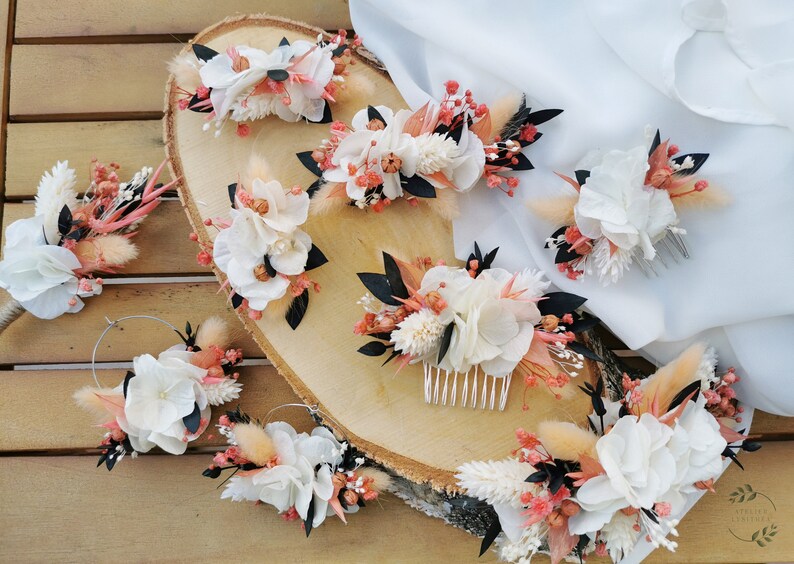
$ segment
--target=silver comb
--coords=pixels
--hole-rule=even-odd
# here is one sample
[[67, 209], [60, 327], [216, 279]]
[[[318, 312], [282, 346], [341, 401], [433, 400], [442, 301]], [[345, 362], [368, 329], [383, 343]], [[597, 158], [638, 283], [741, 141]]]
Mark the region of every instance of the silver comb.
[[487, 374], [477, 366], [462, 374], [456, 371], [452, 372], [431, 365], [425, 362], [423, 366], [424, 372], [424, 397], [425, 403], [445, 406], [455, 406], [485, 409], [503, 411], [506, 406], [508, 393], [512, 377], [512, 372], [503, 377], [498, 377]]
[[690, 254], [681, 233], [668, 226], [666, 234], [653, 245], [656, 252], [656, 257], [652, 260], [645, 259], [641, 251], [635, 249], [632, 253], [632, 262], [638, 265], [640, 269], [647, 278], [659, 276], [659, 274], [654, 266], [654, 262], [665, 268], [669, 268], [668, 262], [665, 260], [665, 256], [672, 259], [675, 263], [679, 263], [679, 258], [690, 259]]

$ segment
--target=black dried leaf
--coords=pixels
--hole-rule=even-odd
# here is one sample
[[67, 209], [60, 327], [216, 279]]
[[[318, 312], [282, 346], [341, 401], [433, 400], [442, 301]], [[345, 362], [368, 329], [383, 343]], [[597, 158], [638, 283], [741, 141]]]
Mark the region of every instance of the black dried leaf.
[[266, 273], [269, 277], [273, 278], [277, 276], [277, 271], [272, 265], [268, 256], [264, 254], [263, 259], [263, 264], [265, 268]]
[[762, 447], [762, 443], [754, 441], [743, 441], [741, 447], [742, 450], [749, 452], [754, 452], [758, 450]]
[[72, 214], [70, 208], [66, 205], [64, 205], [61, 210], [59, 214], [58, 221], [58, 231], [62, 236], [66, 236], [70, 231], [72, 227]]
[[502, 530], [498, 515], [495, 515], [493, 520], [487, 529], [481, 544], [479, 556], [482, 556], [491, 546]]
[[560, 471], [555, 471], [551, 477], [550, 475], [549, 485], [549, 489], [552, 494], [556, 494], [565, 483], [565, 473], [558, 469]]
[[83, 239], [88, 233], [89, 229], [88, 227], [82, 227], [71, 231], [67, 236], [66, 234], [66, 239], [70, 239], [76, 241]]
[[400, 181], [403, 189], [410, 194], [416, 197], [427, 198], [436, 198], [436, 190], [430, 182], [416, 174], [411, 177], [407, 177], [400, 173]]
[[574, 341], [570, 341], [566, 346], [573, 351], [591, 360], [602, 363], [604, 362], [603, 358], [602, 358], [594, 352], [581, 343]]
[[385, 269], [385, 273], [392, 291], [392, 295], [398, 298], [407, 299], [409, 298], [409, 293], [403, 281], [400, 270], [395, 260], [390, 254], [383, 252], [383, 260]]
[[234, 184], [229, 184], [227, 188], [228, 190], [228, 194], [231, 206], [233, 207], [235, 206], [235, 202], [238, 184], [236, 183], [232, 183]]
[[281, 41], [279, 42], [279, 46], [281, 47], [290, 45], [290, 43], [286, 37], [282, 37]]
[[744, 471], [744, 467], [739, 460], [735, 452], [729, 448], [726, 447], [722, 453], [722, 456], [729, 458], [738, 465]]
[[386, 275], [373, 273], [357, 273], [358, 277], [367, 289], [376, 298], [385, 304], [390, 305], [399, 306], [400, 302], [393, 297], [393, 291]]
[[297, 153], [295, 153], [300, 162], [313, 174], [318, 177], [322, 177], [322, 172], [319, 167], [319, 165], [312, 157], [312, 151], [306, 151]]
[[590, 170], [576, 170], [574, 174], [575, 174], [575, 178], [577, 182], [581, 186], [585, 184], [590, 175]]
[[198, 430], [200, 426], [201, 418], [201, 411], [197, 403], [194, 403], [194, 408], [192, 412], [188, 415], [183, 418], [183, 422], [188, 431], [192, 434], [195, 434]]
[[494, 261], [499, 250], [499, 247], [496, 247], [485, 255], [482, 261], [481, 270], [485, 270], [490, 269]]
[[578, 319], [577, 319], [571, 324], [567, 326], [567, 330], [568, 330], [574, 333], [580, 333], [591, 329], [596, 326], [600, 323], [600, 318], [588, 316], [584, 316]]
[[385, 127], [386, 121], [377, 109], [370, 105], [367, 108], [368, 121], [374, 120], [378, 120], [384, 124]]
[[553, 315], [560, 317], [575, 310], [581, 306], [586, 302], [586, 298], [574, 294], [563, 292], [550, 292], [543, 297], [547, 299], [540, 300], [537, 304], [541, 315]]
[[[550, 239], [556, 239], [565, 233], [565, 232], [569, 226], [563, 226], [559, 228], [555, 231], [555, 232], [551, 234]], [[547, 242], [544, 246], [544, 248], [549, 248], [549, 243]]]
[[214, 111], [212, 105], [201, 106], [197, 106], [206, 100], [201, 98], [196, 94], [194, 94], [189, 101], [187, 108], [193, 112], [202, 113], [210, 113]]
[[[518, 152], [513, 155], [510, 160], [506, 166], [513, 171], [521, 171], [530, 170], [534, 169], [534, 165], [530, 161], [523, 153]], [[514, 159], [518, 162], [512, 163], [512, 159]]]
[[389, 342], [391, 339], [390, 333], [382, 332], [378, 333], [373, 333], [368, 335], [371, 337]]
[[688, 176], [696, 173], [701, 168], [708, 158], [709, 154], [694, 153], [683, 155], [671, 159], [674, 163], [681, 165], [687, 157], [691, 157], [695, 165], [690, 168], [679, 170], [675, 174], [679, 176]]
[[118, 460], [119, 453], [114, 450], [110, 450], [106, 456], [105, 462], [108, 472], [112, 470]]
[[651, 156], [656, 149], [661, 143], [661, 139], [660, 132], [657, 128], [657, 130], [649, 150], [649, 157]]
[[548, 472], [544, 470], [538, 470], [526, 478], [524, 482], [533, 483], [540, 483], [544, 481], [549, 478]]
[[216, 466], [214, 467], [205, 469], [202, 473], [203, 476], [214, 479], [218, 478], [221, 474], [221, 468]]
[[295, 330], [301, 322], [307, 310], [309, 301], [309, 294], [308, 290], [304, 290], [304, 292], [292, 300], [285, 317], [290, 327]]
[[123, 383], [123, 395], [126, 399], [127, 395], [129, 382], [135, 375], [135, 373], [131, 371], [127, 371]]
[[192, 330], [192, 326], [189, 321], [187, 321], [185, 327], [185, 331], [187, 336], [189, 337], [191, 336], [193, 332]]
[[191, 46], [195, 55], [199, 60], [207, 62], [219, 54], [218, 52], [204, 45], [195, 43]]
[[307, 123], [324, 124], [332, 123], [333, 119], [330, 105], [326, 100], [324, 107], [323, 116], [318, 120], [312, 120], [306, 119]]
[[332, 56], [335, 57], [341, 57], [348, 48], [347, 44], [343, 43], [338, 46], [337, 48], [332, 51]]
[[267, 72], [267, 76], [272, 80], [278, 82], [283, 82], [289, 78], [289, 72], [285, 69], [269, 69]]
[[554, 259], [555, 264], [567, 263], [571, 261], [575, 260], [581, 257], [581, 255], [573, 249], [571, 245], [567, 243], [560, 244], [557, 248], [557, 252]]
[[322, 183], [322, 179], [319, 179], [312, 183], [306, 191], [310, 199], [311, 198], [312, 198], [320, 187]]
[[232, 423], [250, 423], [251, 419], [249, 415], [242, 411], [239, 405], [232, 411], [226, 411], [226, 415]]
[[526, 117], [525, 123], [535, 125], [539, 125], [548, 121], [561, 114], [564, 111], [560, 109], [545, 109], [530, 113]]
[[383, 362], [381, 366], [384, 366], [390, 362], [395, 358], [401, 354], [399, 351], [394, 350], [387, 359]]
[[311, 532], [313, 525], [313, 519], [315, 510], [314, 503], [314, 497], [312, 496], [308, 506], [306, 518], [304, 521], [304, 525], [306, 537], [308, 538]]
[[668, 411], [673, 409], [685, 401], [690, 394], [694, 394], [691, 399], [693, 401], [697, 401], [700, 390], [701, 384], [700, 380], [696, 380], [688, 385], [677, 394], [671, 402]]
[[359, 348], [357, 352], [358, 352], [367, 356], [373, 356], [371, 357], [381, 356], [387, 352], [388, 348], [383, 342], [379, 341], [371, 341]]
[[308, 253], [307, 264], [306, 262], [305, 270], [308, 271], [316, 268], [328, 262], [327, 258], [317, 246], [313, 244], [311, 248]]
[[440, 364], [447, 352], [451, 343], [451, 340], [455, 326], [455, 323], [449, 323], [445, 328], [443, 333], [438, 355], [437, 363]]

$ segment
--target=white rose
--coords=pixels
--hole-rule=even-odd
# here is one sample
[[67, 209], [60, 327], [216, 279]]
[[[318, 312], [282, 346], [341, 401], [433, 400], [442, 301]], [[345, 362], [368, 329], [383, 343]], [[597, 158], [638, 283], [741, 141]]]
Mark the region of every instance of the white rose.
[[589, 178], [582, 187], [574, 210], [576, 225], [585, 236], [595, 239], [604, 236], [620, 249], [631, 250], [640, 245], [646, 259], [652, 259], [655, 255], [653, 244], [664, 232], [669, 225], [675, 224], [677, 217], [668, 193], [664, 190], [645, 186], [645, 175], [649, 167], [647, 149], [642, 145], [627, 151], [614, 150], [605, 154], [600, 164], [592, 168]]
[[[70, 251], [56, 245], [45, 244], [43, 229], [43, 215], [15, 221], [7, 228], [5, 236], [4, 258], [0, 265], [0, 287], [4, 288], [28, 311], [39, 318], [52, 319], [68, 312], [73, 313], [82, 310], [83, 304], [78, 297], [78, 279], [73, 272], [81, 267], [80, 260]], [[69, 303], [73, 298], [77, 300], [74, 306]]]
[[613, 514], [620, 509], [631, 507], [650, 509], [670, 488], [676, 469], [675, 458], [666, 445], [674, 431], [651, 415], [646, 413], [639, 418], [632, 416], [621, 417], [610, 432], [598, 439], [596, 446], [599, 461], [606, 473], [587, 480], [576, 493], [576, 500], [583, 510], [568, 520], [571, 534], [583, 534], [598, 530], [611, 520]]

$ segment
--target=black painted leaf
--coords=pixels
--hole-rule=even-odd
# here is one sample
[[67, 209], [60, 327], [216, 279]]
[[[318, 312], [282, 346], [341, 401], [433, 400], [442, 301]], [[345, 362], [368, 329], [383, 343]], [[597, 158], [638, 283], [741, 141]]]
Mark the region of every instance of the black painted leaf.
[[214, 479], [218, 478], [221, 474], [221, 468], [216, 466], [214, 467], [205, 469], [202, 473], [203, 476], [208, 477]]
[[287, 38], [286, 37], [282, 37], [281, 41], [279, 42], [279, 46], [289, 46], [290, 44]]
[[368, 334], [371, 338], [372, 337], [389, 342], [390, 342], [391, 338], [390, 333], [382, 332], [378, 333], [374, 333]]
[[661, 139], [660, 132], [657, 128], [657, 130], [649, 150], [649, 158], [661, 143]]
[[310, 185], [306, 192], [311, 199], [319, 189], [323, 180], [319, 179]]
[[58, 231], [62, 236], [66, 236], [72, 228], [72, 214], [70, 208], [65, 204], [61, 209], [59, 214], [58, 221]]
[[307, 262], [305, 268], [306, 271], [308, 271], [323, 265], [329, 261], [322, 252], [316, 245], [312, 245], [311, 249], [309, 250]]
[[576, 180], [580, 185], [580, 186], [585, 184], [590, 175], [590, 170], [575, 170], [575, 176]]
[[488, 550], [502, 530], [498, 515], [495, 515], [493, 520], [487, 529], [481, 544], [479, 555], [480, 557]]
[[201, 411], [197, 403], [194, 403], [194, 408], [192, 412], [188, 415], [183, 418], [183, 422], [188, 431], [192, 434], [196, 433], [200, 427], [201, 415]]
[[546, 109], [530, 113], [526, 117], [526, 123], [535, 125], [539, 125], [548, 121], [561, 114], [564, 111], [560, 109]]
[[285, 317], [290, 327], [295, 330], [301, 322], [307, 310], [309, 301], [309, 294], [308, 290], [304, 290], [302, 294], [292, 300]]
[[264, 254], [263, 259], [263, 263], [267, 275], [272, 278], [277, 276], [277, 271], [272, 265], [268, 256]]
[[[730, 449], [731, 448], [726, 447], [722, 453], [721, 453], [723, 457], [729, 458], [738, 465], [744, 471], [744, 467], [739, 460], [735, 452]], [[744, 501], [743, 498], [738, 501]]]
[[237, 183], [232, 183], [234, 184], [229, 184], [227, 188], [228, 190], [229, 199], [232, 207], [236, 206], [235, 205], [236, 194], [238, 185]]
[[554, 264], [567, 263], [581, 257], [582, 256], [573, 249], [569, 243], [565, 243], [558, 246], [554, 262], [556, 263]]
[[373, 120], [373, 119], [381, 121], [386, 126], [386, 121], [380, 113], [376, 108], [370, 105], [367, 109], [368, 120]]
[[306, 151], [297, 153], [295, 153], [300, 162], [313, 174], [318, 177], [322, 177], [322, 172], [319, 167], [319, 165], [312, 157], [312, 151]]
[[211, 104], [204, 106], [198, 106], [200, 103], [205, 101], [206, 99], [199, 98], [198, 94], [194, 94], [190, 100], [189, 100], [187, 108], [193, 112], [202, 113], [210, 113], [214, 110]]
[[131, 371], [127, 371], [123, 383], [123, 395], [126, 399], [128, 388], [129, 382], [131, 378], [135, 376], [135, 373]]
[[524, 482], [533, 483], [539, 483], [545, 481], [549, 477], [548, 473], [544, 470], [538, 470], [526, 478]]
[[332, 51], [332, 56], [335, 57], [341, 57], [348, 48], [347, 44], [343, 43], [338, 46], [337, 48]]
[[760, 449], [763, 445], [759, 442], [753, 441], [743, 441], [741, 446], [742, 450], [749, 452], [754, 452]]
[[701, 168], [708, 158], [710, 154], [692, 153], [675, 157], [672, 161], [677, 164], [681, 165], [687, 157], [691, 157], [694, 163], [693, 167], [677, 171], [675, 174], [679, 176], [688, 176], [694, 174]]
[[575, 310], [581, 306], [586, 302], [586, 298], [577, 295], [564, 292], [552, 292], [545, 295], [544, 298], [537, 303], [541, 315], [547, 315], [551, 314], [560, 317]]
[[565, 473], [561, 471], [553, 473], [555, 474], [550, 477], [549, 485], [549, 489], [552, 494], [556, 494], [559, 490], [564, 484], [565, 480]]
[[313, 521], [315, 509], [314, 504], [314, 496], [312, 496], [308, 506], [306, 519], [304, 521], [304, 525], [306, 537], [308, 538], [312, 529], [313, 525]]
[[198, 59], [206, 62], [210, 60], [219, 54], [218, 52], [204, 45], [195, 43], [191, 46], [195, 55]]
[[389, 349], [383, 342], [379, 341], [371, 341], [358, 349], [357, 353], [358, 352], [367, 356], [382, 356]]
[[105, 462], [108, 471], [112, 470], [118, 460], [119, 452], [113, 451], [108, 453]]
[[96, 466], [97, 468], [102, 465], [105, 461], [107, 457], [107, 453], [102, 453], [99, 458]]
[[315, 121], [306, 119], [306, 121], [310, 123], [323, 124], [327, 124], [332, 122], [333, 120], [332, 112], [330, 104], [326, 100], [325, 104], [323, 114], [320, 120]]
[[367, 289], [376, 298], [385, 304], [390, 305], [399, 306], [400, 302], [393, 297], [393, 292], [388, 279], [386, 275], [373, 273], [358, 273], [358, 277]]
[[450, 323], [445, 327], [442, 339], [439, 350], [437, 363], [440, 364], [447, 352], [451, 343], [451, 340], [455, 326], [455, 323]]
[[436, 191], [431, 183], [418, 175], [407, 177], [400, 173], [400, 180], [403, 189], [410, 194], [417, 197], [428, 198], [436, 198]]
[[278, 82], [283, 82], [289, 78], [289, 72], [284, 69], [271, 69], [267, 71], [267, 76], [272, 80]]
[[521, 171], [530, 170], [534, 169], [534, 166], [524, 154], [520, 152], [513, 154], [512, 158], [516, 159], [518, 163], [514, 164], [510, 161], [507, 165], [511, 170], [516, 171]]
[[696, 401], [698, 397], [701, 385], [700, 380], [696, 380], [688, 385], [677, 394], [671, 402], [668, 411], [673, 409], [685, 401], [687, 397], [694, 392], [694, 394], [691, 399], [692, 401]]
[[591, 317], [583, 317], [574, 321], [574, 322], [566, 327], [568, 330], [574, 333], [580, 333], [591, 329], [596, 326], [600, 323], [600, 319], [596, 317]]
[[404, 283], [398, 266], [395, 260], [390, 254], [383, 252], [383, 260], [385, 269], [385, 273], [392, 291], [392, 295], [398, 298], [407, 299], [409, 298], [409, 293]]
[[601, 357], [591, 350], [584, 345], [576, 341], [570, 341], [566, 346], [573, 351], [584, 356], [584, 357], [594, 361], [603, 363], [604, 361]]
[[489, 269], [492, 265], [493, 261], [494, 261], [499, 250], [499, 247], [496, 247], [485, 255], [482, 261], [481, 268], [483, 270]]
[[399, 351], [394, 350], [390, 355], [382, 364], [382, 366], [384, 366], [393, 360], [393, 359], [401, 354]]
[[474, 245], [474, 257], [480, 262], [484, 261], [483, 260], [483, 256], [480, 248], [477, 242], [475, 240]]
[[[553, 232], [549, 238], [552, 239], [556, 239], [562, 235], [564, 234], [568, 227], [569, 226], [563, 226], [559, 228], [554, 232]], [[549, 243], [547, 242], [544, 246], [544, 248], [549, 248]]]

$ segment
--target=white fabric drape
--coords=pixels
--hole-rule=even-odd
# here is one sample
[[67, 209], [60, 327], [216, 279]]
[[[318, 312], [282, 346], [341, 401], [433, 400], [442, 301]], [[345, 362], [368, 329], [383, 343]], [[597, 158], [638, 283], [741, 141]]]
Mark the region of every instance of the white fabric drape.
[[[472, 91], [477, 102], [489, 103], [515, 89], [526, 93], [533, 108], [562, 108], [566, 112], [539, 128], [545, 136], [526, 152], [537, 169], [517, 174], [522, 182], [514, 199], [481, 186], [464, 196], [454, 230], [457, 255], [464, 259], [476, 239], [484, 249], [500, 246], [498, 265], [514, 269], [530, 266], [543, 269], [558, 288], [588, 297], [588, 307], [622, 340], [661, 364], [668, 361], [696, 338], [716, 345], [724, 368], [733, 364], [743, 379], [737, 390], [745, 402], [773, 413], [794, 415], [794, 376], [789, 367], [794, 335], [794, 94], [794, 3], [786, 0], [608, 0], [552, 1], [505, 0], [497, 3], [473, 0], [350, 0], [352, 21], [367, 46], [383, 61], [408, 104], [416, 109], [430, 97], [440, 98], [445, 80], [453, 79]], [[554, 170], [570, 175], [578, 162], [590, 149], [629, 149], [644, 142], [646, 124], [656, 128], [685, 152], [706, 152], [712, 154], [699, 175], [730, 194], [732, 203], [721, 209], [688, 209], [679, 213], [693, 258], [664, 271], [659, 279], [647, 279], [635, 267], [619, 283], [603, 289], [596, 279], [572, 282], [554, 268], [553, 253], [542, 246], [555, 227], [533, 216], [525, 204], [531, 200], [567, 192]]]

